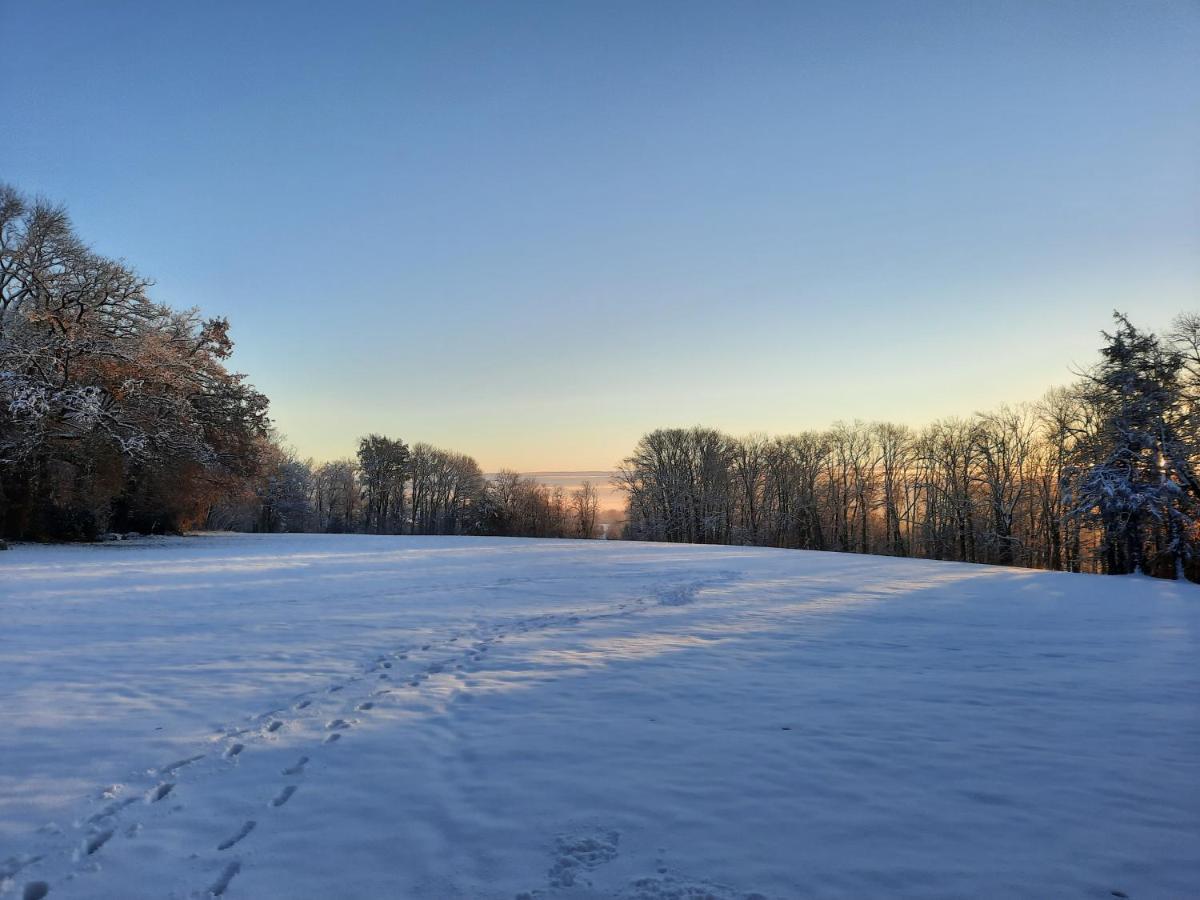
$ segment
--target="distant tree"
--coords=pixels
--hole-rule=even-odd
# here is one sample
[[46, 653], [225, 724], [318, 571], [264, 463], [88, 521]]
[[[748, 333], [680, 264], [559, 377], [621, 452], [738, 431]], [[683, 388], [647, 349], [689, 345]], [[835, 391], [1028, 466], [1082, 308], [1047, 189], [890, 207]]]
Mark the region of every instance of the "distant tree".
[[363, 529], [369, 533], [394, 533], [403, 529], [405, 484], [408, 472], [409, 448], [401, 441], [374, 434], [360, 439], [357, 457], [359, 474], [363, 488]]
[[315, 469], [313, 476], [314, 511], [316, 516], [316, 527], [318, 531], [339, 533], [353, 531], [358, 527], [359, 494], [356, 463], [351, 460], [338, 460], [324, 463]]
[[315, 530], [317, 520], [313, 504], [315, 481], [311, 463], [297, 459], [291, 451], [279, 447], [267, 465], [258, 490], [259, 510], [257, 529], [264, 532], [301, 532]]
[[415, 444], [412, 449], [410, 461], [411, 500], [411, 532], [422, 534], [457, 534], [478, 530], [478, 524], [475, 520], [484, 489], [484, 480], [478, 464], [471, 457], [423, 444]]
[[593, 483], [586, 479], [577, 490], [572, 491], [570, 499], [571, 514], [574, 522], [574, 536], [582, 538], [591, 538], [595, 535], [599, 504], [598, 493]]
[[1018, 552], [1024, 552], [1017, 530], [1016, 518], [1032, 484], [1028, 470], [1035, 433], [1033, 417], [1028, 409], [1004, 407], [997, 412], [979, 415], [974, 435], [976, 464], [975, 479], [982, 490], [988, 525], [983, 535], [990, 561], [1003, 565], [1013, 565], [1017, 560]]
[[696, 427], [689, 429], [667, 429], [650, 432], [639, 441], [632, 455], [618, 469], [616, 483], [630, 494], [629, 514], [626, 527], [627, 536], [644, 539], [699, 543], [724, 543], [730, 538], [733, 514], [731, 463], [734, 450], [733, 441], [714, 429]]

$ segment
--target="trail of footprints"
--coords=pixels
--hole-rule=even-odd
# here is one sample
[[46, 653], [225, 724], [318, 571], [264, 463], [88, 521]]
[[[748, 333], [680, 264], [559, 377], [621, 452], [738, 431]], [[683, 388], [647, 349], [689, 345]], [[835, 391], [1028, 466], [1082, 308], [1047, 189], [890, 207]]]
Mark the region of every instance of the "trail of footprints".
[[[625, 614], [629, 604], [621, 604], [616, 613], [609, 611], [592, 614], [552, 614], [530, 617], [479, 630], [484, 636], [468, 642], [459, 635], [377, 656], [362, 675], [332, 685], [323, 692], [331, 699], [374, 674], [376, 680], [396, 684], [391, 674], [396, 662], [408, 662], [415, 653], [427, 654], [437, 646], [453, 654], [430, 662], [399, 681], [413, 689], [435, 676], [473, 669], [483, 661], [491, 646], [513, 632], [523, 633]], [[286, 728], [288, 712], [309, 717], [319, 712], [319, 701], [308, 692], [299, 696], [289, 710], [275, 709], [254, 717], [258, 727], [225, 729], [217, 739], [229, 741], [218, 756], [228, 766], [237, 765], [249, 742], [266, 739]], [[73, 857], [76, 863], [100, 853], [116, 833], [116, 820], [139, 800], [136, 796], [116, 798], [122, 787], [114, 786], [103, 791], [99, 798], [111, 800], [105, 807], [75, 825], [86, 832]], [[221, 867], [219, 875], [201, 896], [223, 897], [243, 865], [237, 858]], [[325, 724], [324, 745], [335, 744], [360, 721], [354, 718], [334, 717]], [[258, 827], [257, 820], [246, 820], [232, 835], [216, 845], [216, 853], [225, 854], [247, 839]], [[15, 877], [21, 870], [45, 859], [45, 855], [15, 857], [0, 863], [0, 880]], [[150, 771], [159, 778], [169, 779], [210, 755], [201, 752]], [[143, 796], [146, 804], [156, 804], [176, 794], [177, 782], [164, 779], [148, 789]], [[41, 900], [51, 894], [52, 883], [34, 879], [24, 884], [20, 900]], [[300, 789], [298, 784], [284, 784], [267, 804], [272, 810], [284, 807]], [[296, 763], [283, 769], [280, 774], [288, 778], [302, 777], [312, 757], [303, 754]], [[369, 713], [377, 707], [374, 699], [361, 699], [348, 704], [354, 712]], [[132, 823], [125, 832], [130, 838], [141, 831], [142, 823]], [[395, 693], [391, 688], [381, 688], [368, 694], [373, 698]], [[643, 606], [647, 601], [639, 600], [636, 605]], [[244, 741], [235, 738], [250, 736]]]
[[[160, 779], [139, 795], [117, 797], [127, 789], [117, 784], [100, 792], [100, 799], [109, 801], [104, 807], [74, 825], [84, 833], [70, 858], [77, 864], [100, 853], [118, 833], [117, 819], [140, 800], [152, 806], [178, 794], [177, 774], [211, 755], [202, 753], [176, 760], [148, 772]], [[433, 676], [466, 668], [466, 663], [479, 662], [491, 644], [503, 638], [503, 633], [496, 631], [489, 636], [478, 638], [465, 649], [458, 634], [438, 644], [428, 643], [377, 656], [364, 672], [365, 676], [375, 675], [377, 681], [390, 681], [395, 662], [408, 662], [415, 653], [425, 654], [441, 646], [458, 653], [420, 666], [405, 682], [415, 688]], [[227, 765], [208, 774], [218, 774], [237, 764], [250, 743], [281, 733], [287, 724], [287, 712], [310, 718], [319, 712], [319, 701], [313, 696], [301, 695], [289, 710], [277, 709], [256, 716], [257, 727], [225, 729], [216, 740], [227, 742], [215, 757]], [[236, 858], [220, 868], [219, 875], [200, 896], [223, 897], [243, 866]], [[327, 734], [322, 743], [335, 744], [361, 720], [344, 715], [331, 718], [323, 725]], [[246, 820], [231, 835], [214, 846], [217, 854], [226, 854], [247, 839], [259, 826], [258, 820]], [[0, 863], [0, 880], [14, 879], [20, 871], [47, 858], [43, 855], [10, 858]], [[22, 888], [20, 900], [43, 900], [51, 895], [52, 883], [42, 880], [28, 880]], [[368, 699], [357, 699], [348, 704], [354, 712], [366, 714], [378, 708], [376, 698], [395, 693], [391, 688], [372, 689]], [[286, 806], [301, 786], [291, 783], [282, 785], [267, 804], [271, 810]], [[295, 763], [282, 769], [280, 775], [290, 779], [303, 777], [312, 758], [302, 754]], [[361, 675], [330, 686], [324, 693], [332, 699], [343, 693], [349, 686], [366, 680]], [[142, 831], [142, 822], [133, 822], [123, 833], [130, 838]], [[71, 879], [87, 870], [78, 870], [66, 876]]]

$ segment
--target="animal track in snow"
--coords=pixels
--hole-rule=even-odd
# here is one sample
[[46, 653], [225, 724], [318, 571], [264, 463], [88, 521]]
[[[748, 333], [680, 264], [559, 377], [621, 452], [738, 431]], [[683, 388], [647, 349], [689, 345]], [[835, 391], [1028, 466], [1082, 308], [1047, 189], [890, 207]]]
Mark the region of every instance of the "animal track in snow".
[[310, 706], [312, 701], [308, 699], [305, 699], [296, 704], [294, 708], [297, 710], [302, 710]]
[[47, 883], [43, 881], [35, 881], [27, 884], [24, 889], [22, 895], [22, 900], [42, 900], [49, 894], [49, 887]]
[[275, 720], [268, 726], [267, 731], [270, 733], [274, 733], [278, 731], [282, 726], [283, 722], [279, 720]]
[[356, 708], [356, 710], [361, 711], [367, 711], [372, 710], [375, 704], [370, 701], [366, 701], [359, 704]]
[[351, 728], [353, 723], [341, 718], [337, 718], [327, 723], [326, 728], [327, 730], [336, 731], [345, 730]]
[[271, 801], [271, 806], [275, 807], [279, 807], [285, 804], [294, 795], [298, 788], [296, 785], [289, 785], [284, 787], [280, 793]]
[[235, 743], [229, 747], [224, 754], [227, 759], [232, 759], [239, 755], [244, 749], [244, 744], [240, 743]]
[[254, 820], [247, 820], [236, 834], [217, 845], [217, 850], [222, 851], [229, 849], [247, 837], [257, 824]]
[[335, 732], [327, 737], [323, 743], [330, 744], [334, 743], [339, 740], [342, 736], [340, 732]]
[[151, 789], [146, 796], [146, 803], [155, 803], [161, 801], [171, 793], [176, 784], [169, 782], [164, 782]]

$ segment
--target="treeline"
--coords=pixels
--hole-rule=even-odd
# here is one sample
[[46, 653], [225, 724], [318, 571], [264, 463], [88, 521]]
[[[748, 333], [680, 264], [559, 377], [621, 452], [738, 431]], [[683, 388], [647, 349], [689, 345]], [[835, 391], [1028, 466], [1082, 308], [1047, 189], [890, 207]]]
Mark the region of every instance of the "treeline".
[[75, 235], [63, 208], [25, 198], [12, 188], [0, 184], [0, 537], [39, 539], [90, 539], [107, 530], [170, 531], [201, 524], [211, 506], [258, 475], [271, 448], [266, 398], [224, 366], [233, 348], [225, 318], [202, 319], [196, 310], [176, 311], [149, 299], [149, 282], [125, 265], [94, 253]]
[[410, 447], [402, 441], [378, 435], [361, 438], [356, 458], [315, 464], [279, 450], [243, 498], [214, 505], [207, 518], [207, 527], [247, 531], [449, 535], [454, 534], [535, 537], [594, 537], [597, 531], [598, 493], [589, 481], [570, 493], [558, 485], [553, 488], [507, 470], [488, 480], [472, 457], [419, 442]]
[[[597, 531], [598, 494], [590, 483], [571, 493], [505, 471], [488, 480], [471, 456], [371, 434], [360, 441], [356, 458], [315, 465], [286, 450], [271, 429], [266, 398], [225, 365], [233, 349], [227, 320], [172, 309], [149, 298], [150, 283], [124, 264], [96, 254], [76, 236], [64, 210], [0, 185], [0, 538], [89, 541], [110, 532], [176, 532], [202, 527], [240, 530], [593, 537]], [[737, 438], [706, 428], [660, 430], [644, 436], [615, 477], [629, 499], [624, 535], [632, 539], [755, 545], [886, 554], [1076, 571], [1135, 572], [1200, 580], [1200, 479], [1200, 315], [1181, 315], [1165, 336], [1140, 330], [1120, 314], [1097, 363], [1071, 387], [1052, 391], [1040, 402], [914, 429], [887, 423], [839, 423], [828, 430], [774, 438]]]
[[1181, 315], [1163, 338], [1140, 330], [1119, 314], [1113, 334], [1106, 333], [1100, 361], [1071, 387], [1052, 391], [1040, 402], [913, 429], [889, 423], [838, 423], [828, 430], [781, 437], [733, 437], [708, 428], [658, 430], [643, 437], [615, 479], [628, 496], [627, 539], [732, 544], [883, 554], [1063, 570], [1200, 578], [1198, 518], [1200, 511], [1200, 315]]

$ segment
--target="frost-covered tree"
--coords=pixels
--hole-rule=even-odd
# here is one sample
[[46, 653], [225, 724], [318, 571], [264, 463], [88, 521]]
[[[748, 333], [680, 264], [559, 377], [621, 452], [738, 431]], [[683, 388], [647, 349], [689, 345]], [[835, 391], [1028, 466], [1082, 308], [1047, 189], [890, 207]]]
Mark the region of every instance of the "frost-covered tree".
[[278, 449], [268, 463], [258, 486], [259, 512], [257, 530], [265, 532], [302, 532], [315, 530], [317, 523], [313, 502], [314, 484], [315, 480], [311, 461], [298, 460], [291, 451]]
[[75, 234], [63, 208], [28, 199], [10, 187], [0, 186], [0, 514], [5, 535], [29, 538], [89, 538], [106, 529], [173, 530], [201, 522], [215, 500], [257, 475], [268, 424], [266, 399], [224, 366], [233, 348], [226, 319], [202, 319], [196, 310], [177, 311], [150, 299], [150, 283], [124, 264], [94, 254]]
[[1139, 572], [1165, 567], [1180, 577], [1196, 549], [1196, 526], [1200, 505], [1200, 484], [1193, 465], [1197, 449], [1196, 421], [1184, 395], [1185, 356], [1150, 333], [1138, 330], [1123, 314], [1115, 314], [1116, 327], [1101, 350], [1101, 361], [1087, 376], [1087, 400], [1098, 413], [1099, 427], [1084, 450], [1088, 460], [1068, 473], [1072, 516], [1096, 522], [1103, 533], [1102, 551], [1106, 570], [1111, 573]]

